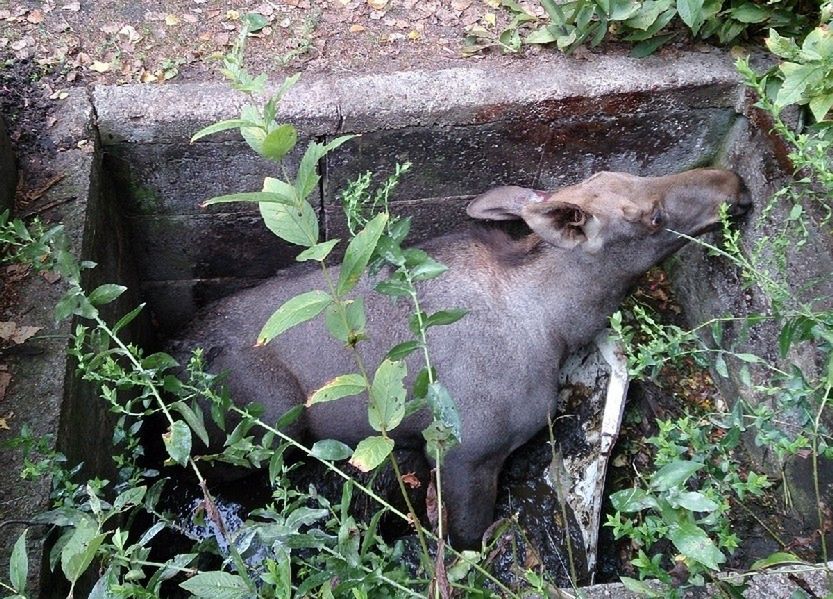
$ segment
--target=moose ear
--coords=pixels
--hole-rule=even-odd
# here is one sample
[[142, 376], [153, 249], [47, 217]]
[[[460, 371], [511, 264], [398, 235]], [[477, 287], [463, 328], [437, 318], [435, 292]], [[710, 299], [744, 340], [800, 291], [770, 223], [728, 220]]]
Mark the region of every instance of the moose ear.
[[583, 244], [583, 249], [590, 253], [594, 253], [601, 249], [603, 242], [601, 231], [601, 223], [595, 216], [576, 204], [560, 201], [551, 201], [528, 207], [523, 213], [523, 218], [532, 230], [548, 243], [562, 248], [569, 249]]
[[524, 217], [521, 213], [525, 206], [542, 202], [548, 195], [543, 192], [517, 186], [503, 186], [491, 190], [476, 197], [467, 208], [467, 213], [471, 218], [489, 220], [518, 220]]

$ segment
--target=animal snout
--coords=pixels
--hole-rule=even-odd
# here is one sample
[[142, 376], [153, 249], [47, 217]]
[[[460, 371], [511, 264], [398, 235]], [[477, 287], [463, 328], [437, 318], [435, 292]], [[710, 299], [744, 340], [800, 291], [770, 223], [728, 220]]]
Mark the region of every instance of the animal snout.
[[736, 197], [736, 201], [732, 203], [732, 206], [730, 212], [733, 216], [740, 216], [745, 214], [752, 210], [753, 206], [753, 201], [752, 196], [745, 182], [739, 175], [735, 174], [738, 177], [739, 187]]

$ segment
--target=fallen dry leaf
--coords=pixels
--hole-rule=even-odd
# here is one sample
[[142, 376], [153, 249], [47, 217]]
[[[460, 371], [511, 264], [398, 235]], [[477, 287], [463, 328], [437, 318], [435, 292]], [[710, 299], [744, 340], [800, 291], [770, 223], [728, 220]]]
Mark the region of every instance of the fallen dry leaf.
[[366, 29], [363, 25], [357, 24], [355, 24], [350, 26], [349, 30], [351, 33], [355, 33], [365, 31]]
[[16, 322], [12, 321], [2, 321], [0, 324], [0, 338], [5, 340], [9, 340], [14, 333], [17, 328]]
[[10, 419], [14, 413], [10, 413], [8, 416], [4, 417], [0, 417], [0, 429], [6, 430], [10, 430], [10, 428], [7, 422], [7, 419]]
[[418, 488], [422, 485], [415, 473], [411, 472], [412, 473], [407, 473], [402, 476], [402, 482], [409, 486], [411, 488]]
[[36, 9], [32, 11], [27, 15], [27, 22], [34, 24], [39, 24], [44, 21], [44, 16], [42, 10]]
[[11, 341], [16, 344], [21, 344], [33, 336], [42, 329], [42, 327], [26, 326], [21, 326], [23, 327], [18, 327], [14, 333], [11, 337]]
[[80, 2], [76, 1], [77, 2], [71, 2], [66, 4], [61, 7], [62, 10], [65, 10], [73, 12], [79, 12], [80, 10]]
[[129, 25], [125, 25], [117, 32], [121, 35], [127, 37], [128, 41], [134, 43], [142, 39], [142, 37], [133, 26]]
[[388, 4], [388, 0], [368, 0], [368, 5], [375, 10], [381, 10], [385, 8]]
[[170, 14], [166, 14], [165, 19], [165, 24], [168, 26], [174, 26], [179, 24], [180, 23], [180, 19], [176, 15]]
[[106, 63], [95, 60], [89, 68], [94, 71], [100, 73], [104, 73], [109, 71], [111, 67], [110, 63]]
[[190, 24], [194, 24], [198, 23], [198, 18], [196, 15], [190, 14], [186, 14], [184, 15], [183, 16], [183, 20]]
[[54, 271], [44, 271], [41, 276], [49, 283], [53, 284], [61, 279], [61, 275]]
[[99, 30], [109, 35], [116, 35], [123, 26], [122, 23], [117, 22], [115, 23], [109, 23], [100, 27]]

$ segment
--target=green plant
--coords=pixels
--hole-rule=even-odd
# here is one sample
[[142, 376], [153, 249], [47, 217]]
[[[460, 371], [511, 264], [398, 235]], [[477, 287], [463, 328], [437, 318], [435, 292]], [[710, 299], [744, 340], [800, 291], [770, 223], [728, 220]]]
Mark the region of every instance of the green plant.
[[[297, 260], [319, 262], [327, 287], [299, 295], [278, 308], [262, 329], [258, 342], [266, 343], [290, 327], [322, 313], [329, 332], [357, 357], [357, 372], [347, 373], [315, 392], [309, 402], [333, 401], [348, 395], [368, 394], [368, 421], [379, 432], [353, 449], [330, 439], [306, 448], [280, 430], [299, 416], [302, 407], [293, 408], [276, 423], [263, 422], [259, 406], [234, 405], [217, 375], [205, 372], [203, 354], [197, 349], [179, 374], [177, 361], [164, 352], [149, 354], [121, 337], [143, 308], [139, 306], [110, 325], [99, 311], [126, 291], [121, 285], [106, 284], [85, 292], [81, 273], [95, 265], [73, 259], [61, 228], [0, 219], [0, 242], [8, 247], [7, 259], [31, 264], [37, 270], [58, 270], [68, 289], [55, 308], [58, 319], [78, 318], [70, 346], [81, 377], [95, 385], [106, 407], [118, 417], [114, 437], [118, 480], [75, 482], [76, 470], [64, 470], [64, 458], [23, 431], [16, 444], [28, 453], [27, 473], [53, 475], [55, 509], [37, 517], [31, 525], [50, 525], [61, 529], [48, 563], [68, 580], [71, 594], [84, 573], [98, 573], [92, 596], [157, 597], [178, 587], [197, 597], [215, 596], [218, 591], [230, 597], [389, 597], [439, 595], [458, 587], [475, 596], [492, 597], [496, 588], [505, 596], [516, 595], [485, 569], [476, 553], [459, 554], [443, 544], [441, 469], [443, 456], [459, 439], [459, 420], [449, 394], [437, 378], [426, 339], [428, 328], [452, 323], [465, 314], [457, 309], [426, 314], [419, 305], [419, 283], [441, 275], [446, 268], [422, 251], [401, 247], [410, 223], [391, 214], [388, 200], [406, 164], [375, 190], [369, 174], [350, 185], [343, 197], [351, 235], [339, 275], [333, 274], [325, 260], [339, 240], [319, 242], [317, 217], [306, 199], [319, 182], [315, 167], [323, 155], [350, 139], [344, 136], [328, 144], [310, 143], [293, 177], [280, 160], [294, 149], [298, 135], [292, 124], [276, 122], [278, 102], [297, 78], [290, 78], [261, 105], [255, 96], [265, 92], [266, 77], [250, 75], [241, 64], [245, 29], [223, 67], [232, 84], [251, 98], [239, 117], [203, 128], [195, 138], [235, 127], [258, 154], [279, 164], [282, 178], [266, 178], [263, 191], [218, 197], [206, 202], [256, 201], [267, 226], [279, 236], [304, 248]], [[405, 515], [342, 470], [335, 462], [347, 459], [365, 471], [389, 460], [407, 502], [403, 476], [393, 455], [390, 433], [409, 412], [427, 407], [435, 417], [424, 436], [436, 463], [437, 534], [424, 530], [412, 509]], [[149, 416], [161, 417], [166, 424], [163, 437], [167, 466], [191, 472], [200, 490], [200, 510], [218, 535], [176, 555], [157, 561], [151, 548], [162, 529], [179, 530], [181, 525], [158, 506], [166, 481], [139, 465], [143, 448], [134, 440]], [[366, 271], [378, 275], [378, 292], [412, 302], [411, 340], [395, 346], [379, 366], [365, 365], [355, 348], [365, 339], [363, 301], [346, 297]], [[273, 494], [271, 503], [251, 512], [243, 525], [232, 525], [224, 518], [200, 471], [205, 463], [215, 461], [267, 470]], [[312, 489], [305, 492], [292, 487], [284, 455], [290, 446], [319, 461], [345, 481], [340, 502], [332, 503]], [[413, 524], [420, 538], [423, 570], [409, 574], [402, 561], [403, 543], [387, 544], [378, 533], [380, 518], [388, 512]], [[25, 531], [16, 544], [9, 584], [0, 583], [15, 596], [26, 596]], [[358, 522], [349, 512], [355, 490], [368, 494], [381, 507], [367, 523]], [[404, 357], [416, 351], [425, 363], [406, 402]], [[210, 446], [208, 417], [222, 431], [231, 417], [238, 422], [219, 445], [201, 453], [196, 440]], [[542, 586], [541, 578], [531, 577], [531, 585]]]
[[607, 39], [621, 40], [633, 45], [632, 53], [636, 56], [646, 56], [668, 42], [686, 35], [696, 39], [715, 40], [722, 44], [728, 44], [739, 39], [753, 39], [769, 28], [789, 37], [805, 34], [820, 16], [830, 15], [830, 2], [819, 4], [800, 0], [775, 0], [767, 3], [743, 0], [572, 0], [565, 2], [540, 0], [549, 20], [536, 19], [512, 1], [504, 0], [500, 6], [513, 15], [507, 26], [498, 33], [495, 28], [496, 18], [488, 18], [487, 27], [479, 26], [469, 31], [469, 46], [472, 51], [495, 45], [508, 52], [517, 52], [523, 44], [555, 44], [559, 50], [569, 52], [584, 44], [595, 46]]
[[[742, 434], [752, 435], [757, 445], [768, 447], [782, 462], [810, 458], [816, 502], [820, 559], [827, 562], [825, 509], [829, 509], [818, 477], [822, 459], [831, 459], [830, 403], [833, 381], [833, 313], [814, 295], [815, 281], [798, 290], [791, 282], [790, 256], [801, 251], [808, 241], [810, 216], [804, 206], [812, 200], [823, 216], [819, 224], [827, 231], [833, 197], [830, 122], [824, 120], [829, 109], [827, 88], [821, 83], [827, 70], [827, 30], [822, 26], [810, 33], [801, 48], [771, 32], [769, 46], [783, 57], [799, 61], [786, 68], [776, 67], [759, 76], [744, 59], [736, 64], [745, 81], [758, 95], [756, 106], [768, 116], [775, 131], [791, 146], [789, 157], [795, 169], [796, 181], [775, 193], [758, 216], [762, 220], [771, 219], [777, 209], [786, 215], [770, 228], [771, 233], [746, 245], [724, 215], [723, 239], [720, 246], [694, 239], [711, 253], [727, 259], [736, 267], [743, 285], [766, 298], [767, 312], [743, 317], [729, 316], [713, 319], [690, 330], [660, 323], [646, 308], [637, 304], [626, 317], [617, 312], [611, 325], [627, 346], [629, 370], [636, 377], [654, 376], [664, 367], [685, 356], [713, 369], [717, 377], [732, 378], [744, 391], [744, 396], [734, 397], [731, 412], [706, 414], [659, 422], [660, 434], [648, 441], [656, 446], [655, 471], [642, 477], [638, 486], [611, 496], [614, 509], [607, 522], [618, 538], [629, 537], [639, 553], [633, 563], [641, 578], [655, 577], [667, 584], [683, 579], [697, 585], [712, 577], [739, 540], [730, 531], [729, 507], [742, 507], [747, 494], [758, 495], [770, 482], [754, 471], [741, 475], [731, 458]], [[804, 131], [791, 129], [780, 116], [783, 106], [794, 103], [808, 105], [817, 122]], [[735, 349], [753, 335], [759, 335], [762, 328], [779, 330], [775, 347], [752, 353]], [[773, 564], [800, 562], [799, 557], [782, 551], [754, 565], [754, 570]], [[682, 558], [673, 565], [656, 549], [661, 539], [669, 541]], [[819, 368], [802, 363], [795, 355], [810, 350]], [[657, 592], [637, 581], [627, 580], [628, 585], [647, 594]], [[783, 548], [786, 544], [759, 519], [760, 523]], [[753, 404], [745, 399], [749, 394], [759, 398]]]

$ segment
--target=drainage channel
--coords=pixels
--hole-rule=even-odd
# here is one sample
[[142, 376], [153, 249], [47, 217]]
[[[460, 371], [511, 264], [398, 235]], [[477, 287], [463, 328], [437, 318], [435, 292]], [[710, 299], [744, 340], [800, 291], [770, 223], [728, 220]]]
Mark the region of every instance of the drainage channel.
[[[519, 185], [550, 189], [575, 182], [603, 169], [658, 176], [716, 162], [742, 170], [763, 197], [772, 183], [742, 150], [751, 141], [767, 144], [740, 114], [743, 99], [730, 59], [721, 54], [683, 54], [672, 63], [653, 58], [600, 57], [581, 63], [560, 57], [525, 62], [504, 73], [485, 66], [370, 76], [304, 78], [286, 97], [280, 117], [299, 128], [301, 148], [309, 139], [328, 139], [347, 133], [362, 134], [331, 153], [320, 170], [325, 175], [314, 199], [326, 238], [343, 237], [346, 228], [337, 197], [348, 182], [368, 170], [383, 178], [398, 162], [413, 164], [397, 189], [393, 210], [413, 218], [412, 239], [415, 243], [465, 226], [464, 208], [469, 198], [497, 185]], [[88, 175], [76, 192], [80, 200], [69, 209], [85, 214], [67, 226], [83, 256], [102, 263], [90, 281], [124, 282], [133, 291], [114, 310], [145, 300], [149, 319], [136, 334], [139, 342], [169, 338], [209, 302], [262, 281], [294, 262], [295, 251], [273, 236], [261, 223], [255, 208], [245, 205], [203, 209], [198, 204], [215, 195], [260, 189], [264, 176], [273, 176], [273, 165], [258, 158], [231, 132], [190, 145], [191, 134], [212, 121], [235, 117], [244, 99], [221, 85], [98, 87], [91, 96], [97, 115], [97, 132], [90, 130], [90, 113], [81, 110], [66, 132]], [[581, 358], [570, 376], [575, 386], [590, 388], [574, 453], [565, 450], [564, 461], [574, 463], [570, 506], [580, 534], [573, 539], [582, 549], [585, 582], [592, 580], [604, 461], [617, 428], [602, 430], [602, 421], [615, 423], [620, 404], [605, 411], [605, 398], [625, 394], [620, 362], [614, 361], [614, 393], [606, 370], [611, 354], [609, 346], [599, 355]], [[63, 388], [53, 388], [52, 425], [59, 433], [59, 445], [72, 461], [84, 461], [90, 471], [109, 476], [108, 418], [87, 389], [67, 376]], [[498, 512], [516, 516], [519, 504], [546, 505], [536, 488], [555, 496], [546, 458], [542, 467], [524, 461], [507, 466], [514, 471], [537, 469], [537, 479], [519, 483], [513, 473], [505, 473]], [[703, 275], [695, 247], [678, 269], [680, 285]], [[545, 449], [524, 449], [534, 455], [550, 452], [547, 438], [537, 438]], [[686, 300], [686, 309], [702, 314], [695, 298]], [[91, 140], [82, 154], [73, 135]], [[538, 516], [528, 515], [532, 528], [545, 529]], [[86, 423], [96, 422], [97, 436], [91, 440]], [[87, 98], [72, 96], [69, 100], [83, 107]], [[301, 157], [289, 155], [290, 170]], [[554, 547], [551, 563], [563, 558]], [[727, 273], [709, 273], [726, 282]], [[585, 380], [592, 369], [593, 385]]]

